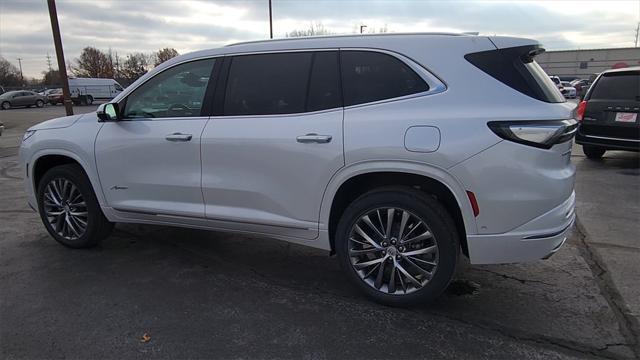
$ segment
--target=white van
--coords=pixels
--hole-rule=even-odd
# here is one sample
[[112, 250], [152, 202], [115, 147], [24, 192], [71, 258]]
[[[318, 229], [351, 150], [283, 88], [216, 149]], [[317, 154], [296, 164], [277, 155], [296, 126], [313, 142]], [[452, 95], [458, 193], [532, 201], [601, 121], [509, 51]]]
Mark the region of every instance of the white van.
[[113, 79], [99, 78], [69, 78], [69, 84], [70, 94], [71, 98], [75, 104], [92, 104], [94, 100], [111, 100], [124, 90], [122, 86], [118, 82]]

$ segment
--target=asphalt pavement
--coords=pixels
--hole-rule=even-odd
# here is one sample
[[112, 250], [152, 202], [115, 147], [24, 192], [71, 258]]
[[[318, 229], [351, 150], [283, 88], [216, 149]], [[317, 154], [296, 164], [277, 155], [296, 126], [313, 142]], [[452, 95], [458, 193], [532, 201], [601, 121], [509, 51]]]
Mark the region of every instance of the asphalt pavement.
[[[633, 359], [638, 357], [637, 319], [638, 309], [639, 181], [640, 168], [638, 155], [612, 152], [599, 162], [586, 161], [578, 149], [571, 158], [578, 168], [577, 185], [579, 226], [564, 247], [548, 260], [524, 264], [481, 266], [462, 265], [456, 280], [436, 304], [405, 309], [384, 307], [371, 302], [354, 289], [341, 274], [337, 261], [325, 252], [270, 239], [215, 232], [155, 226], [118, 224], [112, 236], [94, 250], [73, 250], [62, 247], [48, 236], [37, 215], [27, 207], [16, 155], [20, 136], [29, 125], [64, 114], [62, 107], [0, 111], [7, 130], [0, 138], [0, 358], [316, 358], [391, 358], [581, 359], [590, 358]], [[96, 108], [80, 107], [81, 112]]]

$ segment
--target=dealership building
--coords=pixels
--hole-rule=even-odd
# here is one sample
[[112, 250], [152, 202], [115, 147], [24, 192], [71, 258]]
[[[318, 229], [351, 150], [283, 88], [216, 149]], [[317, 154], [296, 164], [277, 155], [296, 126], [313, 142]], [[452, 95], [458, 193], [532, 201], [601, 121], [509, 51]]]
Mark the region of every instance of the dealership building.
[[617, 68], [621, 68], [640, 65], [640, 48], [611, 48], [607, 49], [595, 49], [552, 51], [545, 52], [537, 56], [536, 60], [549, 75], [556, 75], [562, 78], [574, 78], [589, 79], [592, 74], [599, 73], [607, 69]]

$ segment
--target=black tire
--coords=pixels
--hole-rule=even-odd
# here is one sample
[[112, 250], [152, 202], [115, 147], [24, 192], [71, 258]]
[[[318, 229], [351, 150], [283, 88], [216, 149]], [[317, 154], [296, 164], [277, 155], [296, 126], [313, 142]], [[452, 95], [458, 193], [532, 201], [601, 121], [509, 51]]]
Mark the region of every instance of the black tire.
[[86, 104], [88, 105], [92, 105], [94, 100], [92, 96], [87, 96], [86, 99]]
[[[375, 301], [390, 306], [403, 306], [429, 303], [437, 299], [448, 286], [456, 271], [460, 249], [458, 233], [451, 217], [444, 207], [436, 200], [420, 191], [407, 187], [384, 187], [364, 194], [352, 202], [344, 212], [338, 224], [335, 236], [335, 248], [341, 266], [350, 281], [354, 283], [359, 289]], [[385, 207], [393, 207], [406, 210], [414, 214], [427, 224], [433, 234], [433, 238], [438, 247], [438, 264], [432, 277], [425, 285], [413, 292], [398, 295], [383, 292], [366, 283], [360, 276], [352, 264], [349, 254], [349, 238], [353, 225], [364, 215], [373, 210]]]
[[7, 110], [11, 108], [11, 104], [7, 101], [3, 102], [0, 106], [3, 110]]
[[586, 156], [588, 158], [593, 160], [597, 160], [602, 158], [606, 151], [606, 149], [600, 147], [587, 145], [583, 145], [582, 148], [583, 148], [583, 152]]
[[44, 105], [44, 101], [41, 100], [37, 100], [35, 104], [37, 106], [35, 107], [42, 108]]
[[[88, 178], [80, 166], [73, 164], [67, 164], [54, 167], [47, 171], [40, 181], [37, 187], [37, 197], [39, 213], [42, 221], [50, 235], [57, 241], [66, 246], [72, 248], [89, 248], [98, 244], [111, 233], [114, 225], [105, 218], [101, 210], [92, 187]], [[75, 185], [82, 196], [86, 205], [87, 215], [87, 224], [84, 233], [76, 239], [71, 240], [62, 236], [56, 231], [48, 220], [44, 210], [45, 189], [54, 179], [63, 179], [68, 181]]]

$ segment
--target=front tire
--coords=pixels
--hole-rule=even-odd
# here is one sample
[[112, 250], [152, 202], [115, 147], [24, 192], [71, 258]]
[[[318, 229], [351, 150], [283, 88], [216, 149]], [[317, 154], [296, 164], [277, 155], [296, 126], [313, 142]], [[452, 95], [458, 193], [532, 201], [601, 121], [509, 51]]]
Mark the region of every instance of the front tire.
[[446, 288], [455, 274], [459, 253], [459, 239], [453, 220], [444, 207], [436, 200], [415, 189], [402, 187], [388, 187], [369, 192], [361, 196], [349, 205], [340, 219], [335, 236], [335, 246], [339, 261], [348, 278], [362, 291], [375, 301], [389, 306], [401, 306], [419, 303], [428, 303], [436, 299]]
[[588, 158], [593, 160], [597, 160], [602, 158], [606, 151], [606, 149], [600, 147], [587, 145], [583, 145], [583, 152], [586, 156]]
[[57, 241], [66, 246], [73, 248], [88, 248], [96, 245], [110, 234], [114, 225], [104, 217], [88, 178], [80, 166], [72, 164], [67, 164], [54, 167], [47, 171], [38, 184], [37, 197], [40, 216], [42, 221], [50, 235]]
[[44, 101], [40, 100], [37, 100], [35, 104], [38, 108], [42, 108], [44, 105]]

